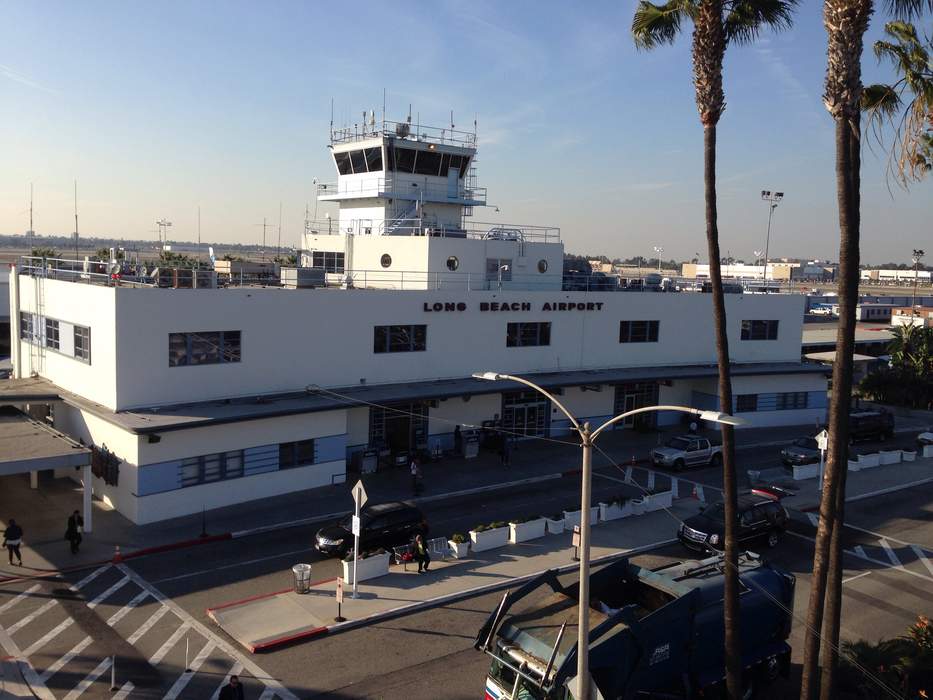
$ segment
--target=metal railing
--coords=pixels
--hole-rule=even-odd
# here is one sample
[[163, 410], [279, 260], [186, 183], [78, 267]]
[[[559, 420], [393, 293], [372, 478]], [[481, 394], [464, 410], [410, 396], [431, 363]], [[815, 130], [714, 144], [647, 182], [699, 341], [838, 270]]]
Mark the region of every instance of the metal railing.
[[109, 262], [28, 256], [22, 256], [20, 260], [19, 273], [34, 277], [67, 281], [104, 286], [124, 286], [153, 287], [158, 286], [146, 271], [145, 266], [121, 265], [117, 268], [112, 268]]
[[487, 187], [467, 187], [460, 179], [455, 192], [443, 184], [435, 185], [413, 182], [396, 182], [393, 178], [381, 177], [360, 179], [340, 180], [338, 182], [318, 183], [316, 187], [317, 197], [346, 196], [373, 197], [388, 197], [396, 199], [424, 199], [437, 202], [468, 201], [475, 205], [484, 205], [487, 201]]
[[444, 145], [453, 145], [474, 148], [477, 144], [476, 133], [441, 127], [435, 127], [413, 123], [409, 120], [402, 122], [383, 120], [376, 122], [369, 122], [364, 118], [361, 122], [350, 127], [331, 129], [331, 144], [347, 143], [381, 137], [395, 138]]

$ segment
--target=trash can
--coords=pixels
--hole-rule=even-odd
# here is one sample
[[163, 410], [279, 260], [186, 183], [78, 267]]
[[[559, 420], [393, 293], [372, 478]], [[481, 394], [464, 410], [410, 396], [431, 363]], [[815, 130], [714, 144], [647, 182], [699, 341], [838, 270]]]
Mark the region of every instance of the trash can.
[[311, 569], [311, 564], [300, 563], [293, 566], [292, 570], [294, 578], [294, 591], [299, 594], [304, 594], [308, 593], [310, 589]]
[[375, 473], [377, 470], [379, 453], [377, 449], [367, 449], [362, 454], [361, 469], [361, 473], [366, 474]]

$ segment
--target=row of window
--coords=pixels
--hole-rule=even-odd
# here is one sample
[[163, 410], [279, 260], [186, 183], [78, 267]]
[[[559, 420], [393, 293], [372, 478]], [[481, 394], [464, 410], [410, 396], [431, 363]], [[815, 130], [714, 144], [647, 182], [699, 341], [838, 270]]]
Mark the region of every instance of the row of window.
[[[430, 149], [426, 150], [387, 146], [387, 170], [412, 174], [447, 177], [450, 171], [454, 169], [458, 171], [459, 177], [463, 177], [469, 166], [470, 156], [445, 153]], [[382, 172], [384, 168], [382, 147], [378, 146], [346, 152], [337, 152], [333, 154], [335, 164], [340, 175]]]
[[241, 331], [209, 331], [199, 332], [169, 333], [169, 367], [194, 365], [234, 363], [241, 361]]
[[[244, 476], [244, 450], [234, 450], [188, 458], [183, 460], [179, 468], [179, 473], [181, 488], [238, 478]], [[309, 465], [316, 463], [315, 439], [279, 444], [279, 461], [278, 465], [280, 470]]]
[[40, 319], [37, 315], [29, 312], [20, 312], [20, 338], [24, 340], [73, 357], [90, 364], [91, 356], [90, 327], [64, 322], [51, 318]]
[[345, 270], [345, 252], [316, 251], [312, 251], [312, 267], [320, 269], [323, 268], [326, 273], [343, 273]]
[[625, 343], [654, 342], [658, 342], [659, 332], [659, 321], [655, 320], [641, 320], [637, 321], [620, 321], [619, 343]]
[[736, 413], [783, 410], [797, 410], [809, 408], [809, 392], [785, 392], [783, 393], [753, 394], [741, 394], [736, 397]]

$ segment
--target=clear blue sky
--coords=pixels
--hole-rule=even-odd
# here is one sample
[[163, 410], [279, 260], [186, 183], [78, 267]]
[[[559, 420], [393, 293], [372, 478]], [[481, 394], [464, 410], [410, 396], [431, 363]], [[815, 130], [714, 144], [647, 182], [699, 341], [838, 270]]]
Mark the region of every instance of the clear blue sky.
[[[664, 257], [706, 259], [702, 201], [702, 138], [691, 86], [688, 33], [675, 45], [644, 54], [634, 51], [629, 31], [634, 2], [329, 3], [317, 2], [6, 2], [0, 42], [0, 233], [22, 233], [27, 227], [29, 182], [35, 183], [37, 232], [72, 232], [72, 181], [77, 178], [82, 233], [152, 239], [155, 220], [164, 216], [174, 222], [173, 237], [195, 239], [197, 205], [201, 205], [203, 239], [234, 242], [258, 241], [263, 216], [277, 222], [279, 202], [284, 202], [284, 241], [296, 245], [313, 178], [336, 179], [326, 147], [332, 97], [338, 120], [358, 121], [363, 109], [381, 109], [383, 88], [387, 89], [389, 118], [404, 118], [410, 102], [424, 123], [446, 124], [452, 108], [457, 126], [469, 126], [476, 114], [480, 144], [478, 175], [501, 214], [477, 209], [476, 220], [560, 225], [567, 250], [626, 257], [664, 246]], [[758, 197], [762, 188], [786, 191], [774, 222], [771, 256], [837, 257], [832, 124], [821, 103], [826, 45], [818, 1], [804, 0], [793, 30], [727, 52], [725, 85], [728, 105], [719, 129], [720, 230], [723, 250], [745, 259], [763, 245], [768, 208]], [[863, 172], [863, 260], [908, 260], [911, 247], [930, 247], [933, 199], [930, 181], [891, 195], [884, 183], [884, 159], [867, 152]], [[890, 76], [866, 53], [866, 83]], [[884, 16], [877, 14], [870, 39], [879, 35]]]

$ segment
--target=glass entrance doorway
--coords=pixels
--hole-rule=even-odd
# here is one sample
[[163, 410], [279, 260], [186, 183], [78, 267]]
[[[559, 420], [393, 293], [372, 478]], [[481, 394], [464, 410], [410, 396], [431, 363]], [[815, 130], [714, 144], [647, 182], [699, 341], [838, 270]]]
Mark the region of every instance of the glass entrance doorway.
[[394, 453], [409, 452], [419, 449], [425, 449], [427, 442], [428, 405], [424, 403], [404, 403], [370, 408], [369, 445]]
[[513, 437], [546, 437], [549, 429], [550, 402], [536, 392], [513, 392], [503, 394], [503, 412], [502, 427]]
[[[657, 405], [659, 398], [659, 388], [657, 382], [640, 382], [627, 384], [615, 385], [614, 416], [639, 408]], [[657, 424], [657, 412], [652, 412], [628, 417], [616, 424], [616, 428], [654, 428]]]

